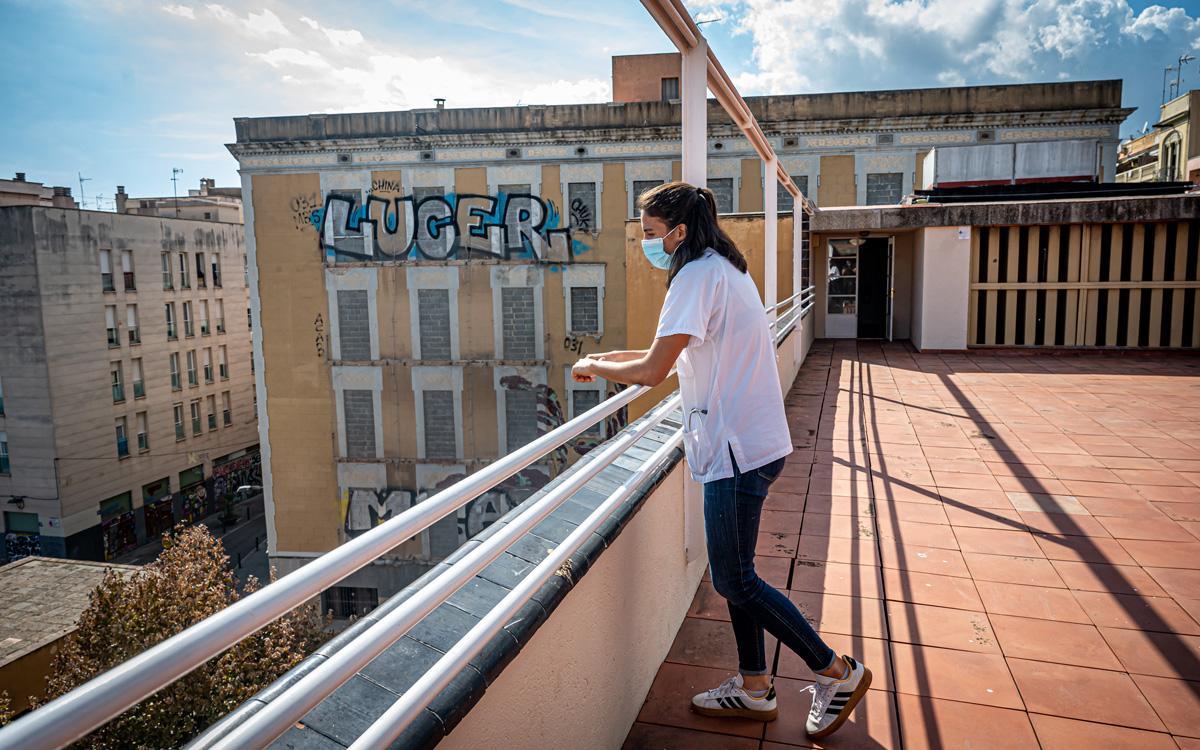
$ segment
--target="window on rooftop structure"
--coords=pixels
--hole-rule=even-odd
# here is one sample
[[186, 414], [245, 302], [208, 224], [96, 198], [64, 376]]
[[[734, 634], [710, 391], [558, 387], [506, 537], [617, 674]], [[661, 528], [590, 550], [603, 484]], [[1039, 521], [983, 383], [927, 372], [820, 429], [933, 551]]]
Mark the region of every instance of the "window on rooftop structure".
[[[777, 183], [777, 211], [792, 211], [794, 208], [794, 200], [792, 195], [782, 185]], [[791, 179], [797, 186], [803, 194], [808, 195], [808, 180], [807, 175], [791, 175]]]
[[583, 232], [595, 232], [599, 230], [596, 193], [596, 182], [574, 182], [568, 184], [569, 225], [571, 229]]
[[903, 173], [867, 173], [866, 178], [866, 205], [898, 205], [903, 197]]
[[449, 390], [423, 390], [422, 397], [425, 459], [455, 459], [457, 455], [457, 439], [453, 392]]
[[708, 189], [712, 191], [715, 199], [718, 213], [732, 213], [734, 210], [734, 178], [713, 178], [708, 180]]
[[668, 101], [680, 99], [679, 77], [665, 77], [661, 79], [661, 100], [665, 102]]
[[450, 308], [450, 290], [445, 288], [417, 289], [418, 336], [417, 349], [420, 359], [435, 360], [452, 360], [452, 346]]

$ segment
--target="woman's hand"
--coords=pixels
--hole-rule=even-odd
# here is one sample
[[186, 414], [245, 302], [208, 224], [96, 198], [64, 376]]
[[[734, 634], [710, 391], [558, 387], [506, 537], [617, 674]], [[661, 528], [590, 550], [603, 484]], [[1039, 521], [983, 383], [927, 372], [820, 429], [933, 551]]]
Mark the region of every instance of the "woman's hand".
[[595, 360], [590, 356], [580, 359], [572, 368], [572, 377], [575, 382], [595, 382], [595, 376], [592, 369], [595, 364]]

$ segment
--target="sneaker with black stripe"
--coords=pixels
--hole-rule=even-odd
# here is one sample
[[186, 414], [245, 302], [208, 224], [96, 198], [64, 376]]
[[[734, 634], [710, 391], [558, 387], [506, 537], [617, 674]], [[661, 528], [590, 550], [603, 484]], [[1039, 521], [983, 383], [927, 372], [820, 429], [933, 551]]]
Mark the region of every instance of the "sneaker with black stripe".
[[815, 684], [805, 690], [813, 692], [813, 700], [806, 726], [808, 737], [821, 738], [830, 735], [839, 729], [865, 694], [871, 684], [872, 672], [849, 656], [842, 657], [848, 668], [846, 675], [841, 679], [817, 675]]
[[731, 717], [744, 718], [762, 721], [774, 721], [778, 714], [775, 688], [772, 684], [764, 696], [756, 698], [750, 695], [744, 688], [742, 677], [740, 673], [723, 682], [715, 688], [696, 695], [692, 700], [692, 709], [702, 715], [716, 717]]

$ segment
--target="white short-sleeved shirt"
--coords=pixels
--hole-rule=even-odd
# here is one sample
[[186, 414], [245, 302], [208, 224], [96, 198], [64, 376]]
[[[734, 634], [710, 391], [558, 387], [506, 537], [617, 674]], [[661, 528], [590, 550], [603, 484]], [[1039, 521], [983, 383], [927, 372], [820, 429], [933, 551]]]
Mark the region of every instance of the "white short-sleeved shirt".
[[678, 359], [677, 368], [684, 411], [685, 451], [693, 477], [700, 483], [733, 477], [730, 449], [741, 472], [757, 468], [790, 454], [793, 449], [785, 414], [774, 345], [764, 307], [750, 274], [741, 272], [710, 248], [702, 257], [683, 266], [670, 285], [659, 319], [656, 338], [679, 334], [690, 334], [691, 340]]

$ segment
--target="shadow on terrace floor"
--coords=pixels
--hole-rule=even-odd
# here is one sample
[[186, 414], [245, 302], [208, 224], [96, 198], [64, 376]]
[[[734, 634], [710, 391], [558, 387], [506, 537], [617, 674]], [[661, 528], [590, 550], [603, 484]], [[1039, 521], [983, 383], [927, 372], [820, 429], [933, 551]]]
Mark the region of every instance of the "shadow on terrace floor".
[[[1200, 357], [1173, 355], [1111, 356], [916, 354], [905, 344], [819, 341], [787, 396], [787, 408], [797, 450], [767, 501], [758, 545], [758, 573], [791, 596], [832, 646], [864, 660], [877, 673], [873, 688], [848, 725], [824, 743], [831, 748], [928, 748], [1127, 747], [1200, 748]], [[781, 713], [774, 724], [708, 719], [689, 712], [690, 695], [717, 683], [737, 668], [728, 614], [706, 578], [626, 742], [627, 748], [783, 748], [810, 745], [803, 732], [810, 673], [797, 657], [771, 640]]]

